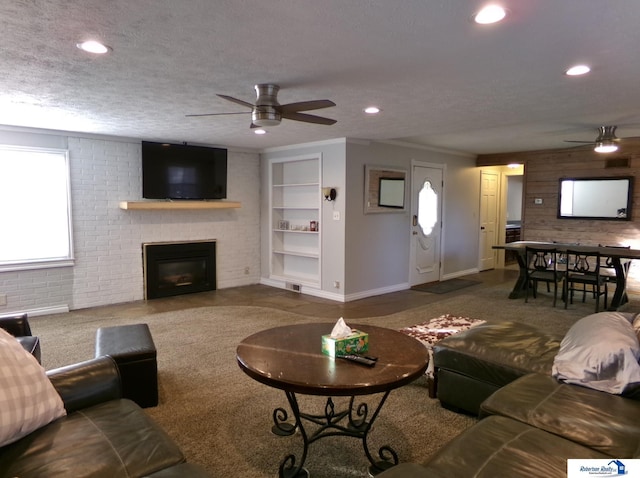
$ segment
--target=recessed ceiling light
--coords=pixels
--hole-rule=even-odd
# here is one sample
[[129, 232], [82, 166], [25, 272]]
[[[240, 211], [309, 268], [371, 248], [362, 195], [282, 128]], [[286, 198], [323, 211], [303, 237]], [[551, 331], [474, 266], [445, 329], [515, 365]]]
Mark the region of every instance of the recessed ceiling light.
[[375, 106], [369, 106], [363, 110], [366, 114], [370, 114], [371, 115], [380, 113], [381, 109]]
[[90, 53], [99, 54], [105, 54], [109, 52], [111, 48], [97, 41], [93, 40], [88, 40], [90, 41], [86, 41], [76, 44], [77, 48]]
[[589, 66], [585, 65], [576, 65], [566, 70], [565, 74], [569, 76], [578, 76], [586, 74], [590, 72], [591, 70]]
[[479, 24], [490, 24], [498, 22], [502, 20], [506, 15], [506, 10], [502, 7], [498, 5], [493, 4], [485, 7], [481, 9], [478, 13], [474, 15], [474, 21]]
[[261, 128], [254, 130], [254, 134], [259, 135], [263, 135], [267, 133], [267, 131]]

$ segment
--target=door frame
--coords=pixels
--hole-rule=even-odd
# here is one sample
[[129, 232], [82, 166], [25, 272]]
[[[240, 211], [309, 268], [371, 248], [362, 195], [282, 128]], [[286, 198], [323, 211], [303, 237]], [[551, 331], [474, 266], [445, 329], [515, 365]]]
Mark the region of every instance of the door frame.
[[411, 159], [411, 176], [410, 199], [410, 211], [409, 224], [410, 226], [408, 230], [410, 247], [410, 251], [408, 275], [408, 284], [412, 286], [417, 284], [412, 284], [412, 271], [415, 266], [415, 251], [412, 234], [413, 230], [412, 220], [413, 216], [417, 214], [417, 205], [413, 193], [415, 185], [414, 167], [416, 166], [441, 170], [442, 178], [440, 209], [440, 228], [438, 263], [438, 281], [442, 280], [443, 274], [442, 260], [443, 254], [443, 247], [445, 234], [444, 229], [445, 191], [446, 181], [446, 164], [442, 163], [434, 163]]

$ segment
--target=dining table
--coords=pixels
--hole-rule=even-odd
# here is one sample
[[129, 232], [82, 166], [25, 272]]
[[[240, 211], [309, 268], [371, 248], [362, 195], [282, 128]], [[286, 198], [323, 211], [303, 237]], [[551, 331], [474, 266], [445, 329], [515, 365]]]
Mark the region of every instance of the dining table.
[[599, 253], [603, 259], [608, 259], [615, 273], [615, 282], [616, 286], [614, 294], [607, 308], [611, 311], [617, 310], [628, 301], [626, 290], [628, 272], [631, 260], [640, 259], [640, 250], [622, 247], [554, 242], [534, 241], [517, 241], [499, 245], [494, 245], [493, 249], [515, 251], [519, 269], [519, 275], [509, 296], [510, 299], [515, 299], [523, 296], [527, 286], [526, 247], [545, 248], [553, 249], [560, 253], [567, 252], [568, 250], [586, 253]]

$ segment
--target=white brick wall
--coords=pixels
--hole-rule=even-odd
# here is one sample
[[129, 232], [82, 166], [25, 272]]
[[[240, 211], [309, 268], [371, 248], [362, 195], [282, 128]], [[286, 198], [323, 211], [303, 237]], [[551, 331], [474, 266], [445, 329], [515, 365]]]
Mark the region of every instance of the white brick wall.
[[[119, 209], [119, 201], [141, 199], [141, 145], [137, 142], [71, 136], [67, 139], [71, 168], [73, 235], [76, 262], [74, 267], [0, 273], [0, 294], [7, 294], [7, 306], [0, 306], [0, 315], [11, 312], [62, 307], [76, 309], [143, 299], [143, 283], [141, 244], [147, 242], [217, 239], [217, 288], [223, 288], [258, 283], [260, 275], [260, 206], [259, 154], [228, 151], [228, 199], [241, 202], [240, 209], [189, 211], [129, 211]], [[244, 274], [247, 266], [250, 274]]]

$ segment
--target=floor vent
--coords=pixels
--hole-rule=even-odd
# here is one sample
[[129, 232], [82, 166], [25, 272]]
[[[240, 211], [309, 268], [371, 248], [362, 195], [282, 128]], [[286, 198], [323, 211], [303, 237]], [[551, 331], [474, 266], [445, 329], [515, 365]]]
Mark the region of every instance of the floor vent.
[[292, 290], [292, 291], [300, 293], [301, 291], [301, 285], [287, 282], [285, 285], [286, 289]]
[[629, 168], [630, 166], [630, 158], [626, 157], [627, 158], [615, 158], [607, 159], [605, 162], [605, 169], [614, 168]]

